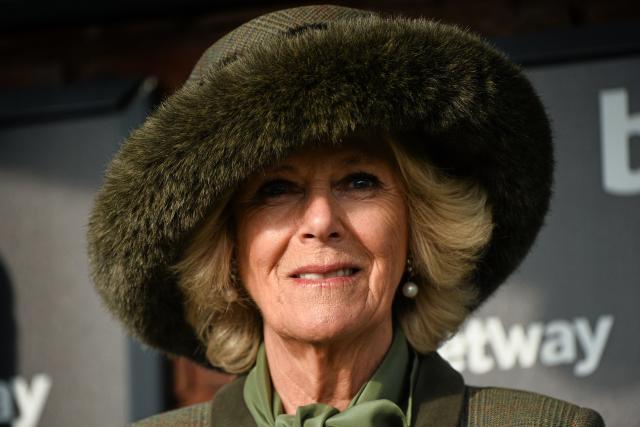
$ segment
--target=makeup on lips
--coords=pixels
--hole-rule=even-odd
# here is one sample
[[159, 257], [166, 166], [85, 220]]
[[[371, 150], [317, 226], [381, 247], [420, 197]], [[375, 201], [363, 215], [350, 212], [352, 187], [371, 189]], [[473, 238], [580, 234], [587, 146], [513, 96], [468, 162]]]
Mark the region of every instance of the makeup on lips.
[[289, 275], [297, 284], [304, 285], [331, 285], [346, 284], [353, 281], [361, 270], [356, 264], [340, 263], [338, 264], [323, 264], [307, 265], [297, 269]]

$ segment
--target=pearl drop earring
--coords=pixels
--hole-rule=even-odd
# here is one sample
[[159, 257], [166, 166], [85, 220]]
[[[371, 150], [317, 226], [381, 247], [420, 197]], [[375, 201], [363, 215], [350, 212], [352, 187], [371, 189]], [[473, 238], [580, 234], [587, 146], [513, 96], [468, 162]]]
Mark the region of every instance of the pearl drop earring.
[[404, 296], [408, 298], [412, 298], [412, 299], [416, 297], [419, 291], [418, 287], [415, 283], [411, 281], [408, 281], [404, 283], [402, 290]]
[[[413, 299], [418, 295], [419, 289], [416, 283], [409, 279], [404, 283], [402, 288], [402, 292], [405, 297]], [[411, 263], [410, 258], [407, 258], [407, 277], [412, 279], [413, 275], [413, 268]]]

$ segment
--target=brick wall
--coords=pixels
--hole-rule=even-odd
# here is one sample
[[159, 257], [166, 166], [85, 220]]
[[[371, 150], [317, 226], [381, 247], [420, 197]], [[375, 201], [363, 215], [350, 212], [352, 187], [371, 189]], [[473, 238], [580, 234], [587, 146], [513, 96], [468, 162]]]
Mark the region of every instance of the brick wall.
[[[280, 2], [273, 5], [234, 10], [227, 8], [222, 12], [211, 11], [197, 16], [181, 16], [177, 18], [141, 18], [101, 23], [87, 23], [61, 26], [51, 25], [45, 27], [0, 32], [0, 90], [15, 87], [62, 85], [78, 81], [107, 77], [156, 75], [164, 93], [170, 93], [180, 86], [203, 50], [219, 37], [249, 19], [272, 10], [298, 5], [303, 3]], [[461, 25], [489, 37], [533, 33], [550, 30], [577, 28], [593, 25], [640, 21], [640, 3], [629, 0], [598, 1], [594, 0], [548, 0], [534, 1], [514, 0], [400, 1], [350, 1], [334, 2], [347, 6], [368, 8], [387, 13], [399, 13], [409, 16], [423, 16]]]

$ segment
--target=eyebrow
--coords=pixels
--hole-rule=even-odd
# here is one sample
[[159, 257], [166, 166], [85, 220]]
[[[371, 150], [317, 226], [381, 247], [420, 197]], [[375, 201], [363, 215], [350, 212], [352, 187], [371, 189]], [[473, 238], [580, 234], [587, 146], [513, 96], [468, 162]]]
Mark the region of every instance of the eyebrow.
[[350, 155], [342, 160], [342, 163], [346, 165], [355, 165], [365, 163], [372, 163], [373, 159], [372, 158], [368, 156], [358, 155]]

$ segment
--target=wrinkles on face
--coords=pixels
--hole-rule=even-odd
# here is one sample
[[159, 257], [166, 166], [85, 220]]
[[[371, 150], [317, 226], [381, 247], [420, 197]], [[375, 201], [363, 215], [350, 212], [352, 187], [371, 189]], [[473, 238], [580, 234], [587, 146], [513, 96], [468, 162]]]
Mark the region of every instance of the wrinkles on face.
[[250, 178], [237, 193], [234, 204], [238, 266], [242, 282], [262, 313], [265, 326], [295, 339], [328, 339], [390, 320], [392, 300], [404, 269], [408, 241], [407, 210], [399, 175], [392, 162], [378, 154], [365, 153], [359, 147], [347, 147], [331, 149], [310, 149], [291, 156], [275, 167]]

